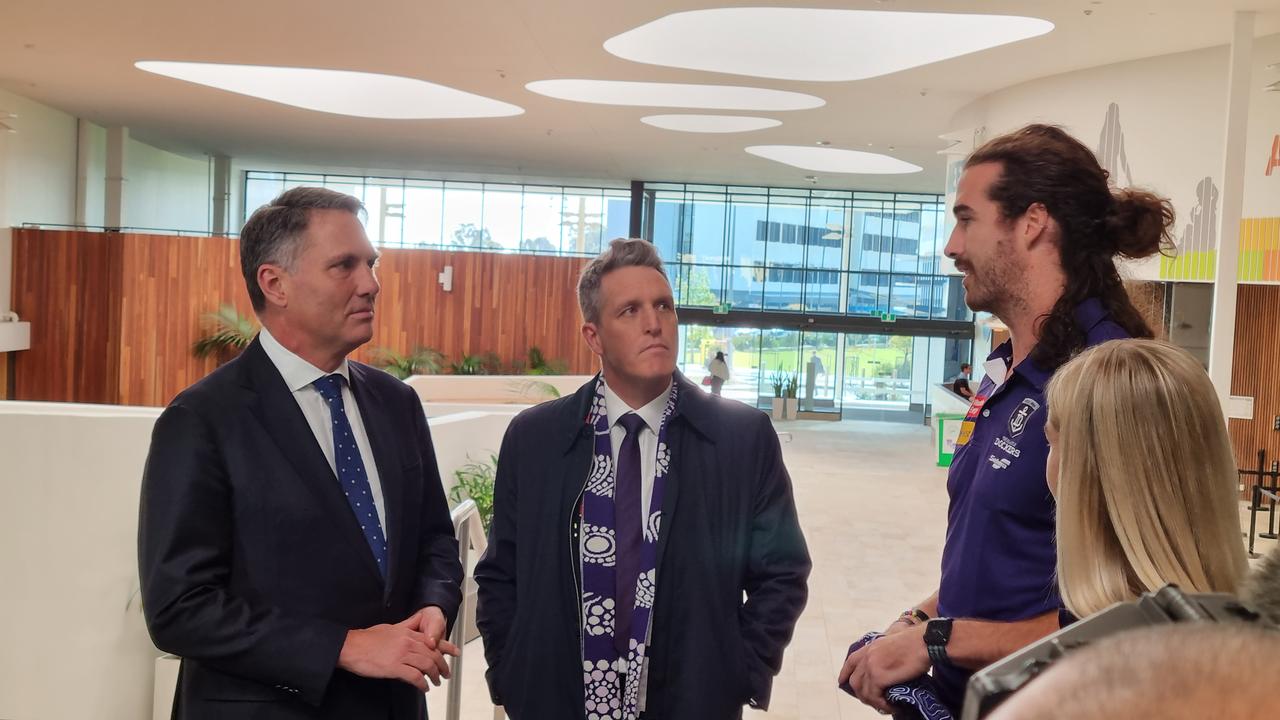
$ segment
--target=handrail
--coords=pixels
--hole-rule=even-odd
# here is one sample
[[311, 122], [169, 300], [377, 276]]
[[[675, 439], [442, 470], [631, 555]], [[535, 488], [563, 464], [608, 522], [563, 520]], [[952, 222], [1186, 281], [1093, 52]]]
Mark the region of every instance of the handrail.
[[[463, 658], [462, 650], [465, 644], [466, 620], [469, 611], [468, 582], [470, 575], [470, 557], [473, 550], [483, 554], [487, 547], [487, 540], [478, 507], [473, 500], [467, 499], [454, 508], [451, 515], [459, 548], [459, 558], [463, 571], [462, 596], [450, 638], [459, 649], [459, 655], [451, 660], [451, 675], [447, 690], [446, 720], [460, 720], [461, 714]], [[495, 706], [494, 720], [503, 720], [506, 714], [500, 706]]]
[[147, 234], [164, 234], [180, 236], [236, 237], [239, 233], [225, 233], [216, 235], [208, 230], [179, 229], [175, 228], [158, 228], [138, 226], [115, 226], [80, 224], [46, 223], [42, 222], [24, 222], [19, 227], [23, 229], [43, 229], [48, 228], [82, 230], [94, 230], [106, 232], [120, 232], [141, 231]]

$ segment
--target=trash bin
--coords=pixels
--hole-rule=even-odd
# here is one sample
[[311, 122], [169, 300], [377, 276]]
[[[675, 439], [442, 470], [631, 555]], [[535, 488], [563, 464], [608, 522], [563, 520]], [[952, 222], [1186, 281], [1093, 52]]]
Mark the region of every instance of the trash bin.
[[952, 461], [964, 416], [963, 414], [939, 413], [934, 416], [937, 446], [937, 467], [949, 467]]

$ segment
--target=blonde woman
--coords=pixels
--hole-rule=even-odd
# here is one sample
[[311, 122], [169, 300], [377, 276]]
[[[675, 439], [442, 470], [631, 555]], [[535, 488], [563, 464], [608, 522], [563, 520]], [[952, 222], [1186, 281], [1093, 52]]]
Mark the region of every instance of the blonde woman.
[[1235, 592], [1248, 567], [1240, 532], [1235, 463], [1218, 398], [1204, 369], [1190, 354], [1165, 342], [1136, 340], [1112, 340], [1085, 351], [1057, 371], [1048, 387], [1048, 484], [1057, 499], [1058, 582], [1065, 607], [1079, 618], [1172, 582], [1187, 592]]

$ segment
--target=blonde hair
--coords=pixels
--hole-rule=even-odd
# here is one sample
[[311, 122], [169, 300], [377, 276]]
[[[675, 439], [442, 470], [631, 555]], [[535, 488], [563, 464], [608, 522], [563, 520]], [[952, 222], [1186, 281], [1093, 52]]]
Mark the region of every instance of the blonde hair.
[[1166, 343], [1149, 340], [1113, 340], [1085, 351], [1057, 371], [1048, 388], [1049, 422], [1058, 433], [1057, 544], [1059, 588], [1067, 608], [1079, 618], [1173, 582], [1188, 592], [1235, 592], [1248, 567], [1240, 532], [1235, 463], [1218, 397], [1203, 367], [1189, 353]]

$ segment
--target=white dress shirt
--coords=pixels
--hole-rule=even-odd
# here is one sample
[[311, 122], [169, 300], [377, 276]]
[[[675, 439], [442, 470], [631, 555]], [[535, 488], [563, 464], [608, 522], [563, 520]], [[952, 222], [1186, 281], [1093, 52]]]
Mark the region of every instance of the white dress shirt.
[[[632, 408], [611, 390], [606, 382], [604, 388], [607, 417], [609, 423], [612, 459], [616, 469], [620, 447], [627, 434], [625, 427], [618, 422], [621, 417], [630, 412], [639, 415], [646, 425], [639, 430], [638, 444], [641, 462], [640, 474], [641, 482], [641, 528], [647, 527], [657, 465], [658, 436], [663, 416], [672, 388], [670, 383], [664, 392], [641, 408], [637, 409]], [[641, 678], [637, 708], [642, 712], [646, 705], [649, 658], [646, 656], [642, 663]], [[646, 645], [651, 640], [652, 624], [652, 614], [646, 633]]]
[[383, 492], [378, 471], [358, 405], [351, 390], [348, 363], [346, 358], [333, 373], [326, 373], [284, 347], [263, 327], [259, 334], [259, 340], [268, 357], [280, 373], [292, 394], [336, 477], [335, 446], [332, 428], [333, 421], [329, 405], [312, 383], [319, 378], [338, 373], [346, 381], [340, 384], [344, 408], [367, 475], [376, 512], [382, 526], [384, 538], [391, 536], [386, 523]]
[[612, 459], [616, 468], [621, 445], [627, 434], [624, 426], [618, 420], [625, 414], [635, 412], [646, 424], [639, 431], [638, 443], [641, 462], [640, 474], [641, 484], [641, 528], [647, 526], [656, 470], [658, 436], [663, 414], [671, 392], [671, 385], [656, 398], [641, 408], [633, 409], [609, 388], [606, 382], [604, 389], [607, 417], [609, 423]]

